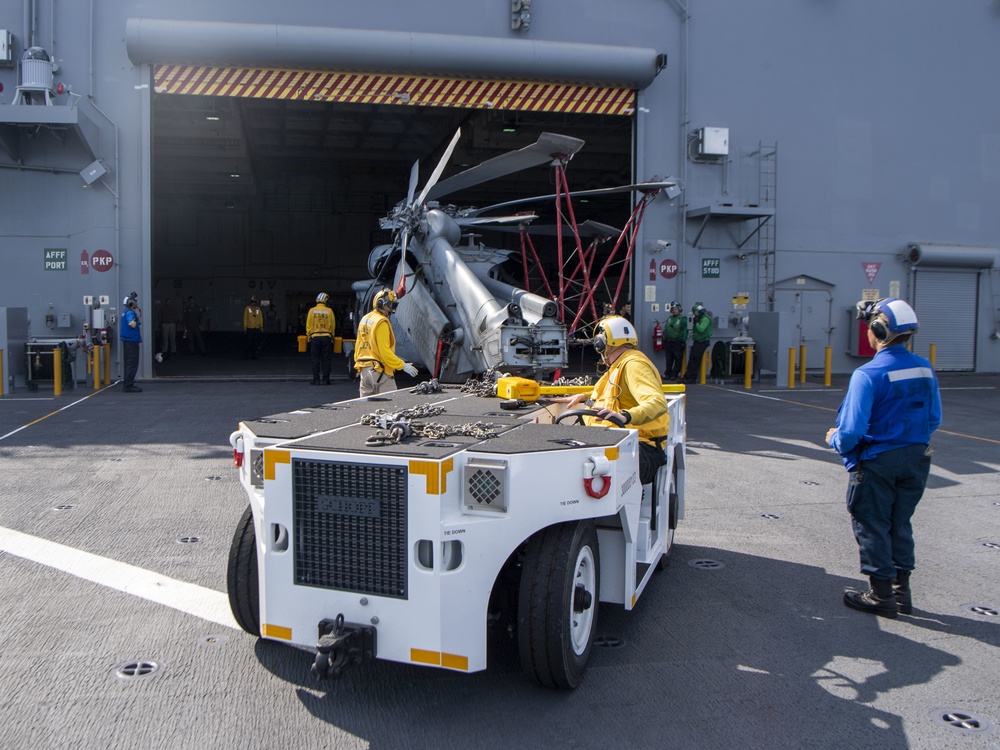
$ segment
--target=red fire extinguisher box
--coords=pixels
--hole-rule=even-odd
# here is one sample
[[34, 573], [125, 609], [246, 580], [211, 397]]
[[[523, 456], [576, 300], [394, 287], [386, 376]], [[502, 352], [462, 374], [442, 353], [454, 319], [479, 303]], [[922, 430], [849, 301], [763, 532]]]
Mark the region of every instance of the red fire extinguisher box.
[[855, 310], [853, 308], [848, 311], [850, 315], [850, 322], [848, 330], [850, 331], [850, 338], [848, 355], [858, 357], [873, 357], [876, 351], [869, 345], [867, 333], [868, 326], [865, 321], [856, 319], [855, 314]]

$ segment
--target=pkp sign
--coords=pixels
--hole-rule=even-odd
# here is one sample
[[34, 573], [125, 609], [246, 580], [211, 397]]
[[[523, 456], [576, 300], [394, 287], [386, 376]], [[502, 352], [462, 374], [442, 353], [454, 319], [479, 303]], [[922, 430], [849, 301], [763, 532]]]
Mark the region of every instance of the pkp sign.
[[90, 266], [94, 271], [103, 272], [110, 270], [114, 265], [114, 259], [111, 253], [105, 250], [97, 250], [91, 255]]
[[661, 276], [666, 279], [670, 279], [677, 276], [679, 269], [677, 262], [672, 259], [667, 258], [660, 262], [659, 271]]

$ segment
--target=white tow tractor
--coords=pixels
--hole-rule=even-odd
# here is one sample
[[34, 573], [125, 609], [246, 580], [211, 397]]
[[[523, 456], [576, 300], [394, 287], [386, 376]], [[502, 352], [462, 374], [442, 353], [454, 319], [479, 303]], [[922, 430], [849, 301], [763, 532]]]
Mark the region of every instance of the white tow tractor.
[[238, 624], [249, 633], [316, 651], [313, 672], [320, 678], [336, 678], [347, 665], [374, 658], [472, 673], [487, 668], [487, 624], [500, 622], [516, 633], [524, 672], [543, 686], [573, 688], [583, 679], [597, 630], [599, 601], [633, 609], [656, 568], [664, 566], [684, 504], [685, 456], [685, 399], [682, 386], [664, 386], [671, 416], [664, 463], [653, 485], [638, 484], [638, 442], [635, 430], [591, 427], [570, 423], [580, 412], [559, 413], [562, 405], [476, 396], [457, 386], [438, 386], [334, 403], [242, 422], [230, 440], [249, 501], [232, 541], [227, 578], [229, 597]]

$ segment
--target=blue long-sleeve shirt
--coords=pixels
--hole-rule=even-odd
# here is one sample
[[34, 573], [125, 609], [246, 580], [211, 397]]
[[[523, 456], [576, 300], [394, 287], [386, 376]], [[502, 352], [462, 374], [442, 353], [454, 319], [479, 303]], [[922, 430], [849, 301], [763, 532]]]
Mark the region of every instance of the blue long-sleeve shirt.
[[[120, 341], [141, 342], [142, 340], [138, 316], [130, 307], [123, 310], [120, 320]], [[133, 320], [135, 323], [134, 327], [132, 324]]]
[[838, 412], [836, 430], [829, 443], [842, 457], [846, 468], [850, 471], [861, 461], [872, 458], [885, 451], [909, 445], [929, 443], [931, 434], [940, 426], [942, 413], [937, 379], [930, 361], [909, 352], [902, 344], [879, 350], [871, 361], [860, 367], [852, 375], [846, 396]]

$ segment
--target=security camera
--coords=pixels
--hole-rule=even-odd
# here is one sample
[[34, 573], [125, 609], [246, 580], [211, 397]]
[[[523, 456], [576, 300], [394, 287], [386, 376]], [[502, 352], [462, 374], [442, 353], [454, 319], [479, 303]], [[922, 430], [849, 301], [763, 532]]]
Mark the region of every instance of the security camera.
[[745, 253], [738, 253], [736, 257], [738, 261], [746, 261], [748, 257], [749, 256]]
[[668, 240], [657, 240], [656, 243], [658, 249], [662, 249], [664, 250], [672, 246], [672, 242]]

